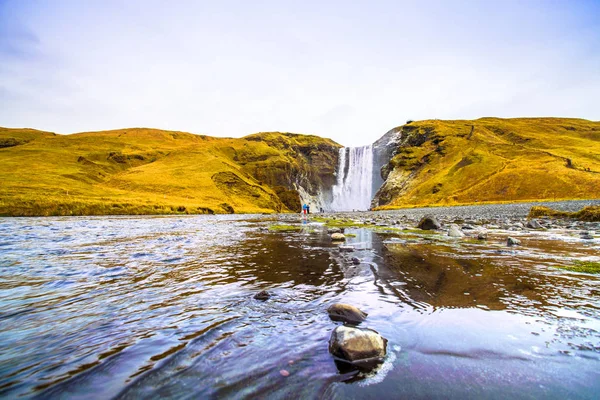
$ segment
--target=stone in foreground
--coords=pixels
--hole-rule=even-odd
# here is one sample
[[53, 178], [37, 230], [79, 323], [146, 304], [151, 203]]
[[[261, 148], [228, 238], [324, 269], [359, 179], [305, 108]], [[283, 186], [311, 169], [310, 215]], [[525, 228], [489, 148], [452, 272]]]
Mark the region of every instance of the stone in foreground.
[[271, 296], [269, 292], [265, 291], [261, 291], [254, 296], [254, 300], [255, 299], [263, 301], [268, 300]]
[[386, 355], [387, 343], [387, 339], [383, 338], [379, 333], [371, 329], [363, 329], [345, 326], [339, 326], [334, 329], [331, 335], [329, 343], [329, 350], [336, 360], [346, 362], [360, 368], [371, 369], [382, 363]]
[[345, 235], [341, 233], [335, 233], [331, 234], [331, 239], [334, 241], [344, 241], [345, 239]]
[[368, 314], [362, 311], [356, 307], [351, 305], [340, 303], [335, 303], [328, 308], [327, 311], [331, 319], [335, 321], [341, 321], [347, 323], [354, 324], [358, 324], [365, 320]]
[[417, 227], [420, 229], [425, 230], [436, 230], [441, 229], [441, 224], [434, 216], [428, 215], [422, 218]]

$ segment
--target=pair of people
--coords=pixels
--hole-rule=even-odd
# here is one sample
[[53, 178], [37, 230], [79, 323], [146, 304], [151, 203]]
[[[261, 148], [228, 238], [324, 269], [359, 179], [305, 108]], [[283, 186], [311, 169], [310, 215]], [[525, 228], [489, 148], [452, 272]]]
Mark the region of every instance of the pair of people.
[[303, 214], [305, 215], [310, 214], [310, 206], [306, 204], [303, 204], [302, 209]]

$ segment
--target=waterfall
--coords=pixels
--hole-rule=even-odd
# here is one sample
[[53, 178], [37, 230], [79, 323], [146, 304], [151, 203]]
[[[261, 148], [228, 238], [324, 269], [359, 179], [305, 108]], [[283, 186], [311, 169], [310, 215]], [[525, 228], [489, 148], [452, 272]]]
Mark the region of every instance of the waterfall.
[[372, 196], [373, 156], [373, 149], [371, 144], [370, 146], [342, 148], [339, 151], [339, 162], [337, 174], [337, 181], [335, 185], [332, 189], [333, 195], [333, 200], [331, 204], [331, 208], [336, 211], [368, 210], [370, 207]]

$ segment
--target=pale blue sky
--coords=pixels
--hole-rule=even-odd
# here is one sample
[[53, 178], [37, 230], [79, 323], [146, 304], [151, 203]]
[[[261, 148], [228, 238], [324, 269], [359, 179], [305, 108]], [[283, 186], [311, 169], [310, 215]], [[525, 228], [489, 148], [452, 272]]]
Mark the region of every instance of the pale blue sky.
[[468, 119], [481, 117], [562, 116], [600, 120], [600, 1], [299, 1], [122, 1], [0, 0], [0, 126], [37, 128], [62, 133], [144, 126], [220, 136], [241, 136], [255, 132], [276, 130], [322, 135], [345, 145], [366, 145], [408, 119]]

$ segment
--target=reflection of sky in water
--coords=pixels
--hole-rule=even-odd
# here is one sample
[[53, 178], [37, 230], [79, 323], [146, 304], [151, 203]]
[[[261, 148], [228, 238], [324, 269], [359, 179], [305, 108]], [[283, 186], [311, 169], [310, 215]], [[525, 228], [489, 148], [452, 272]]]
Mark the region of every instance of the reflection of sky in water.
[[[411, 234], [385, 234], [363, 229], [345, 229], [352, 252], [339, 252], [320, 225], [299, 220], [301, 231], [266, 232], [269, 223], [243, 216], [205, 216], [195, 217], [52, 218], [0, 219], [0, 321], [0, 396], [11, 397], [34, 392], [43, 396], [111, 397], [123, 390], [124, 397], [242, 397], [246, 396], [305, 397], [390, 397], [498, 398], [515, 397], [593, 397], [597, 390], [600, 338], [598, 277], [571, 273], [553, 267], [568, 260], [599, 257], [593, 245], [579, 241], [556, 241], [551, 234], [522, 235], [523, 247], [507, 249], [505, 234], [492, 235], [487, 243]], [[331, 302], [348, 302], [369, 313], [364, 325], [380, 332], [389, 340], [390, 355], [380, 371], [346, 385], [327, 351], [327, 341], [334, 326], [324, 311]], [[253, 294], [267, 288], [274, 296], [265, 303], [252, 299]], [[291, 373], [287, 378], [278, 373], [282, 368]]]

